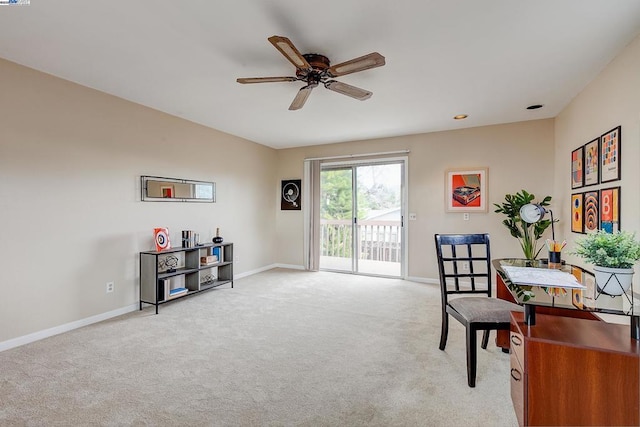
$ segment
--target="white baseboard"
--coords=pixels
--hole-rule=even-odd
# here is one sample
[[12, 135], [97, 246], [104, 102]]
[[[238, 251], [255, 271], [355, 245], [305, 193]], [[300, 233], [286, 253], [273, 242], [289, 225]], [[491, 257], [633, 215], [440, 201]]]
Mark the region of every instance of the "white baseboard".
[[273, 264], [262, 267], [235, 275], [234, 273], [234, 280], [236, 280], [256, 274], [265, 271], [273, 269], [277, 267], [277, 264]]
[[413, 277], [411, 276], [406, 279], [414, 282], [423, 283], [434, 284], [438, 285], [440, 284], [439, 279], [435, 279], [419, 277]]
[[291, 269], [298, 270], [304, 270], [304, 267], [299, 265], [279, 264], [271, 264], [266, 266], [256, 269], [245, 272], [234, 276], [234, 280], [236, 280], [256, 274], [265, 271], [277, 268]]
[[275, 264], [275, 268], [280, 268], [298, 270], [305, 270], [304, 266], [300, 265], [281, 264]]
[[125, 307], [72, 322], [19, 337], [2, 342], [0, 342], [0, 352], [24, 345], [33, 342], [69, 331], [105, 320], [135, 311], [139, 309], [139, 304], [136, 303]]

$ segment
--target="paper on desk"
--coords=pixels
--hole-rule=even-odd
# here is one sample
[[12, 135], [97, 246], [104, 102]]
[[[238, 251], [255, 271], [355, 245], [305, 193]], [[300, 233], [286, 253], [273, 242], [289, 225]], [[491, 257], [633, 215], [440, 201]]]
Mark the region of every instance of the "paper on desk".
[[578, 282], [576, 278], [570, 273], [554, 269], [535, 268], [523, 267], [503, 266], [502, 268], [506, 273], [510, 281], [515, 284], [555, 287], [562, 288], [572, 288], [583, 289], [587, 287]]

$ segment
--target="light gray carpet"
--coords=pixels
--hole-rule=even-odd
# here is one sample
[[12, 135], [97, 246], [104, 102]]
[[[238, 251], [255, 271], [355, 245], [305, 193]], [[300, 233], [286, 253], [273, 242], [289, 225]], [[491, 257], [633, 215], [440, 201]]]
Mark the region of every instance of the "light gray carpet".
[[0, 426], [154, 425], [159, 426], [507, 426], [517, 425], [509, 394], [509, 357], [490, 344], [488, 351], [479, 350], [476, 389], [467, 387], [463, 328], [453, 319], [446, 351], [439, 351], [440, 310], [439, 289], [436, 285], [324, 272], [315, 273], [276, 269], [236, 281], [234, 290], [227, 286], [161, 306], [156, 317], [153, 307], [0, 353]]

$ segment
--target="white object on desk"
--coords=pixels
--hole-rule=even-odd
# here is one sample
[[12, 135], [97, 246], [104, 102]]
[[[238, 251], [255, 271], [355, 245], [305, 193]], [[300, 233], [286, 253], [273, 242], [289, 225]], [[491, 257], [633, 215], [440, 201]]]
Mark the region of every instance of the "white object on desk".
[[560, 288], [583, 289], [587, 287], [578, 282], [576, 278], [572, 274], [560, 270], [539, 268], [506, 266], [501, 267], [506, 273], [511, 282], [517, 285], [528, 285], [554, 287]]

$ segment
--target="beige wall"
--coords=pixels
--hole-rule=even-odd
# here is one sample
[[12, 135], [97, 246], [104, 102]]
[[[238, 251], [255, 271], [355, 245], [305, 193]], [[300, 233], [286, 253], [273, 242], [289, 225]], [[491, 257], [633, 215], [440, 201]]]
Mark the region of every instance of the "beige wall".
[[[0, 216], [3, 227], [0, 233], [0, 257], [2, 261], [0, 311], [0, 342], [134, 305], [138, 302], [138, 252], [153, 249], [152, 230], [158, 226], [169, 226], [173, 245], [180, 245], [180, 230], [191, 229], [210, 240], [218, 226], [225, 240], [235, 242], [235, 254], [240, 258], [235, 268], [236, 274], [263, 268], [275, 263], [275, 213], [272, 190], [275, 180], [276, 154], [275, 150], [131, 103], [0, 59]], [[140, 202], [140, 178], [143, 174], [217, 182], [217, 203]], [[108, 281], [115, 281], [115, 292], [107, 294], [104, 289]]]
[[[640, 177], [640, 39], [639, 36], [605, 68], [602, 73], [583, 90], [563, 111], [555, 120], [555, 139], [556, 143], [555, 156], [555, 191], [562, 203], [562, 234], [569, 241], [568, 246], [571, 250], [574, 240], [581, 235], [570, 232], [570, 161], [571, 151], [590, 141], [616, 126], [621, 125], [622, 180], [585, 188], [598, 189], [621, 185], [621, 229], [636, 232], [640, 235], [640, 200], [638, 188]], [[583, 261], [567, 255], [567, 259], [584, 266]], [[585, 191], [584, 188], [573, 191]]]
[[[402, 137], [280, 150], [278, 152], [278, 179], [302, 178], [304, 158], [391, 151], [406, 149], [410, 150], [408, 168], [409, 212], [417, 214], [417, 220], [408, 222], [408, 277], [434, 280], [438, 278], [433, 239], [434, 233], [473, 232], [490, 232], [492, 239], [492, 249], [496, 257], [517, 255], [521, 253], [519, 246], [501, 223], [503, 217], [493, 212], [493, 203], [502, 202], [505, 194], [517, 192], [523, 188], [541, 197], [553, 193], [553, 168], [550, 160], [554, 156], [553, 131], [553, 120], [539, 120], [516, 123]], [[461, 213], [445, 213], [444, 196], [444, 177], [446, 168], [485, 166], [489, 168], [489, 213], [471, 213], [469, 221], [463, 221]], [[303, 265], [303, 220], [301, 211], [278, 211], [276, 216], [279, 262], [291, 265]]]
[[[282, 179], [302, 178], [304, 158], [409, 149], [409, 212], [417, 213], [417, 221], [409, 221], [409, 277], [431, 281], [437, 277], [432, 234], [439, 232], [491, 232], [494, 258], [521, 253], [516, 240], [510, 237], [491, 205], [503, 201], [504, 194], [526, 189], [540, 196], [553, 195], [553, 209], [560, 221], [557, 232], [572, 242], [576, 235], [569, 232], [570, 151], [617, 125], [622, 125], [622, 229], [640, 231], [640, 201], [636, 194], [640, 168], [640, 37], [613, 61], [555, 120], [541, 120], [419, 135], [282, 150], [277, 151], [140, 106], [4, 61], [0, 59], [0, 222], [4, 225], [0, 239], [0, 258], [5, 264], [0, 277], [0, 344], [15, 338], [133, 306], [138, 300], [138, 252], [152, 248], [151, 229], [156, 226], [169, 226], [174, 244], [178, 244], [181, 229], [193, 229], [208, 239], [218, 226], [226, 240], [236, 242], [236, 274], [246, 274], [276, 264], [302, 266], [302, 212], [279, 210], [279, 184]], [[461, 214], [444, 213], [444, 170], [451, 167], [489, 167], [489, 213], [471, 215], [470, 221], [463, 221]], [[155, 175], [217, 182], [217, 204], [140, 202], [140, 175]], [[105, 294], [106, 281], [115, 281], [115, 293]]]

